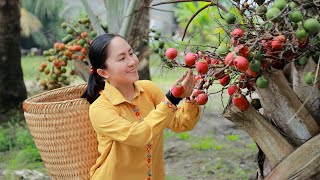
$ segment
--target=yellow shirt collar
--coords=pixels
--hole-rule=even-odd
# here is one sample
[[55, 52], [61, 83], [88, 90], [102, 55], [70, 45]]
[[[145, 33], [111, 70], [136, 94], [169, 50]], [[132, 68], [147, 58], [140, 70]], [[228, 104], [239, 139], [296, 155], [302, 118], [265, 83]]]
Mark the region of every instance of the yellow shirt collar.
[[[110, 84], [109, 84], [106, 80], [105, 85], [103, 92], [106, 97], [110, 100], [113, 105], [117, 105], [123, 103], [123, 102], [127, 102], [132, 103], [130, 102], [124, 98], [124, 97], [118, 89]], [[133, 99], [135, 99], [139, 94], [140, 96], [140, 92], [144, 92], [143, 88], [136, 82], [134, 82], [135, 90]]]

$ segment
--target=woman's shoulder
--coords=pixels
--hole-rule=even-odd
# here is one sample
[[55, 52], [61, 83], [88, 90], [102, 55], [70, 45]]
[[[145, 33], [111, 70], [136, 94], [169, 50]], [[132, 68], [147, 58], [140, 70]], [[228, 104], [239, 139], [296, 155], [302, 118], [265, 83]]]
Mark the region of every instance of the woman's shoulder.
[[141, 89], [152, 91], [156, 88], [157, 89], [158, 89], [157, 85], [153, 82], [150, 80], [140, 80], [136, 82], [137, 85], [141, 87], [143, 88]]
[[101, 107], [106, 108], [106, 107], [110, 108], [112, 105], [112, 104], [108, 98], [106, 98], [102, 95], [100, 95], [91, 105], [90, 103], [89, 109], [98, 108], [96, 107]]

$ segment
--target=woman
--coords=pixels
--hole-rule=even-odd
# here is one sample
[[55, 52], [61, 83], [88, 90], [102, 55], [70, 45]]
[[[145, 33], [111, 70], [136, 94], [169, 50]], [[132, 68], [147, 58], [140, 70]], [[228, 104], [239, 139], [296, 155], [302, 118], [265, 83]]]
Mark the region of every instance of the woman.
[[192, 130], [199, 119], [200, 113], [200, 108], [195, 102], [185, 101], [179, 109], [176, 106], [182, 98], [190, 97], [195, 83], [192, 70], [189, 70], [186, 75], [178, 80], [184, 87], [184, 93], [178, 98], [172, 96], [170, 90], [166, 96], [155, 84], [150, 81], [144, 80], [139, 81], [137, 72], [138, 64], [138, 60], [131, 47], [122, 37], [114, 34], [103, 34], [94, 39], [89, 48], [89, 57], [92, 67], [87, 89], [83, 96], [91, 103], [89, 111], [89, 115], [94, 129], [96, 131], [99, 144], [98, 148], [100, 155], [95, 164], [90, 171], [91, 179], [106, 180], [141, 180], [145, 179], [160, 180], [165, 179], [163, 153], [163, 131], [165, 127], [177, 132]]

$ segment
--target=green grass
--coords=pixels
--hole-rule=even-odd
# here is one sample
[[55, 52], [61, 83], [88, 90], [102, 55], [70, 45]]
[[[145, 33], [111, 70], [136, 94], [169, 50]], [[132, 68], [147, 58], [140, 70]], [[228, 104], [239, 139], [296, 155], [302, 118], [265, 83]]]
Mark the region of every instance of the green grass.
[[165, 179], [168, 180], [186, 180], [187, 178], [173, 175], [168, 175], [168, 177], [167, 175]]
[[239, 135], [235, 134], [230, 134], [232, 135], [227, 135], [227, 139], [230, 141], [238, 141], [240, 137]]
[[24, 80], [37, 80], [37, 78], [41, 77], [45, 77], [45, 75], [40, 73], [38, 70], [40, 66], [41, 63], [46, 61], [44, 57], [38, 56], [23, 56], [21, 60], [21, 65], [22, 67]]
[[213, 138], [211, 137], [204, 137], [200, 138], [194, 142], [191, 143], [191, 148], [199, 150], [205, 150], [203, 151], [209, 150], [213, 148], [214, 144], [215, 143]]
[[0, 126], [0, 169], [6, 170], [10, 173], [7, 173], [7, 179], [12, 179], [10, 172], [20, 169], [32, 169], [37, 170], [41, 172], [45, 172], [45, 168], [40, 155], [36, 147], [32, 137], [28, 128], [24, 121], [20, 122], [19, 123], [20, 117], [16, 116], [11, 117], [12, 120], [7, 123]]
[[176, 135], [179, 139], [186, 140], [190, 139], [190, 135], [189, 132], [183, 132], [181, 133], [177, 133], [177, 135]]

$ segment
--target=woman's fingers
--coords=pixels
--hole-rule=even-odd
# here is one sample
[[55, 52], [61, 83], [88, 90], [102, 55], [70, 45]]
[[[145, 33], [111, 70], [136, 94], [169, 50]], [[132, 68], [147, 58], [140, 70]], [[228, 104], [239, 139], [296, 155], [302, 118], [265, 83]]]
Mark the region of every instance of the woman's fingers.
[[182, 83], [186, 77], [188, 72], [185, 72], [182, 77], [181, 77], [176, 81], [176, 85], [178, 83]]

